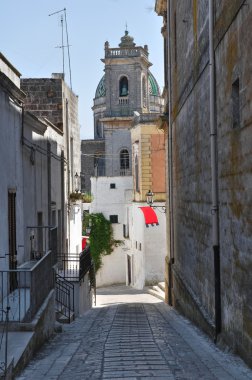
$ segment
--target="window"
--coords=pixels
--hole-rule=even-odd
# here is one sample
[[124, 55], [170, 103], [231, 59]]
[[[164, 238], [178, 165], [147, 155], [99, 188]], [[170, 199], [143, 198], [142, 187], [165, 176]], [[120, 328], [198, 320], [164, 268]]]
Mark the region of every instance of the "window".
[[127, 149], [123, 149], [122, 151], [121, 149], [120, 156], [120, 169], [129, 169], [129, 153]]
[[240, 90], [239, 79], [237, 79], [232, 85], [232, 104], [233, 128], [237, 128], [240, 127]]
[[115, 183], [111, 183], [110, 185], [110, 189], [115, 189], [116, 188], [116, 184]]
[[128, 238], [129, 236], [128, 225], [124, 224], [123, 225], [123, 236], [124, 238]]
[[110, 222], [113, 223], [118, 223], [118, 215], [110, 215], [109, 218], [110, 218]]
[[43, 227], [43, 214], [42, 212], [38, 212], [37, 215], [37, 227], [38, 225], [37, 234], [37, 250], [42, 256], [43, 252], [44, 247], [45, 249], [43, 242], [44, 237], [43, 234], [43, 230], [42, 225]]
[[123, 76], [120, 80], [119, 85], [119, 95], [120, 97], [127, 96], [128, 96], [128, 81], [127, 77]]
[[136, 154], [135, 159], [135, 189], [138, 193], [140, 191], [139, 188], [139, 172], [138, 161], [138, 157]]
[[97, 120], [96, 125], [96, 134], [98, 138], [103, 138], [103, 127]]
[[[9, 190], [8, 193], [8, 226], [9, 248], [9, 269], [13, 269], [12, 270], [17, 268], [16, 236], [16, 194], [15, 190]], [[10, 291], [12, 291], [16, 289], [17, 285], [17, 276], [15, 272], [11, 272], [10, 275]]]
[[177, 23], [176, 12], [174, 12], [174, 51], [175, 49], [174, 53], [174, 57], [175, 65], [177, 65]]

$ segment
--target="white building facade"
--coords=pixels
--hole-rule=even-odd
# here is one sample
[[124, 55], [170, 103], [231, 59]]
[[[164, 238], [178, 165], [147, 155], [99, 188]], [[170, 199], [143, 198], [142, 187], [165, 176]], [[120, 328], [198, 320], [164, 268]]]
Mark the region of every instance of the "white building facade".
[[166, 215], [163, 211], [162, 207], [166, 204], [157, 202], [155, 206], [160, 206], [160, 211], [155, 210], [159, 224], [147, 225], [141, 207], [150, 207], [140, 202], [132, 202], [127, 211], [128, 217], [128, 223], [129, 237], [127, 247], [126, 256], [127, 264], [126, 283], [137, 289], [142, 289], [146, 286], [155, 284], [164, 281], [165, 257], [167, 253], [166, 244]]
[[126, 284], [126, 251], [127, 245], [124, 232], [126, 223], [125, 218], [125, 205], [130, 204], [132, 197], [132, 176], [126, 176], [122, 177], [91, 177], [91, 184], [93, 199], [90, 206], [90, 213], [102, 213], [106, 219], [111, 221], [114, 235], [114, 239], [122, 241], [122, 245], [115, 247], [113, 253], [110, 255], [103, 257], [103, 265], [96, 275], [97, 287], [121, 283]]

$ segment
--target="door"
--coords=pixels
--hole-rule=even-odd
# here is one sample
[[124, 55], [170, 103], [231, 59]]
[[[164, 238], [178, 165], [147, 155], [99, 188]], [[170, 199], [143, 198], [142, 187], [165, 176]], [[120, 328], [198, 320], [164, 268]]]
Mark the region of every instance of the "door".
[[127, 256], [127, 260], [128, 274], [128, 285], [131, 285], [131, 258], [128, 254]]
[[[9, 269], [12, 270], [16, 270], [17, 268], [17, 262], [16, 239], [16, 194], [15, 190], [9, 190], [8, 193], [8, 224], [9, 246]], [[9, 281], [10, 292], [14, 291], [17, 287], [17, 273], [15, 272], [10, 272]]]

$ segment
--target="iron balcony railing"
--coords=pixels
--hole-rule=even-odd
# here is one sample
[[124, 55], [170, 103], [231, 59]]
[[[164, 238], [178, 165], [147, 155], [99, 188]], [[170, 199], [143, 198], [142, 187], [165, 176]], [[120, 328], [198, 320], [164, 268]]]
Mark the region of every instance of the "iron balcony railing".
[[4, 311], [9, 306], [9, 322], [31, 322], [33, 318], [50, 292], [54, 288], [53, 255], [51, 250], [40, 259], [42, 260], [26, 263], [31, 265], [29, 267], [13, 270], [0, 270], [0, 322], [4, 321]]
[[86, 274], [90, 275], [89, 276], [90, 290], [93, 289], [95, 301], [96, 305], [96, 284], [95, 269], [93, 261], [91, 255], [90, 246], [87, 246], [80, 254], [62, 253], [58, 253], [57, 258], [58, 256], [57, 268], [56, 270], [58, 275], [62, 277], [69, 282], [74, 281], [83, 281]]
[[80, 254], [68, 253], [58, 253], [57, 256], [58, 263], [57, 266], [57, 273], [69, 281], [80, 281], [84, 279], [85, 274], [89, 272], [92, 265], [91, 253], [90, 252], [90, 247], [88, 245]]

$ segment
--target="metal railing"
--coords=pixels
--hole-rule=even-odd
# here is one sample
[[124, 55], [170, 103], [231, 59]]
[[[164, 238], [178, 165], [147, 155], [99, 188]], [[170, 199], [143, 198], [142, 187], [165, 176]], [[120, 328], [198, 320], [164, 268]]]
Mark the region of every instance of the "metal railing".
[[[6, 379], [7, 378], [8, 364], [8, 330], [9, 316], [9, 312], [10, 308], [8, 307], [7, 306], [5, 310], [1, 309], [1, 312], [5, 314], [5, 318], [2, 329], [1, 328], [0, 345], [0, 351], [4, 353], [5, 354], [1, 356], [0, 361], [0, 378]], [[4, 348], [1, 347], [5, 346], [4, 347]]]
[[0, 322], [4, 322], [4, 314], [3, 310], [6, 310], [6, 307], [10, 307], [9, 314], [9, 322], [30, 322], [33, 318], [48, 295], [50, 291], [54, 288], [53, 259], [52, 251], [50, 251], [38, 261], [28, 262], [26, 267], [20, 269], [10, 270], [0, 270]]
[[90, 248], [88, 245], [80, 254], [62, 253], [58, 253], [57, 258], [58, 256], [58, 262], [56, 271], [58, 275], [62, 277], [69, 282], [72, 281], [82, 281], [87, 273], [89, 274], [90, 288], [94, 290], [95, 303], [96, 305], [96, 284], [95, 269], [93, 261], [91, 255]]
[[56, 312], [66, 317], [69, 324], [71, 321], [71, 314], [74, 313], [74, 285], [70, 282], [68, 281], [58, 274], [56, 274], [55, 294], [56, 306]]
[[132, 170], [130, 169], [120, 169], [120, 176], [131, 176], [132, 174]]
[[148, 54], [147, 50], [141, 47], [134, 47], [130, 48], [110, 48], [105, 50], [105, 56], [106, 58], [113, 57], [119, 58], [124, 57], [133, 57], [142, 56], [148, 58]]
[[84, 277], [87, 272], [89, 272], [92, 262], [90, 248], [88, 245], [80, 254], [66, 253], [57, 253], [58, 262], [57, 269], [57, 273], [69, 281], [81, 281]]

